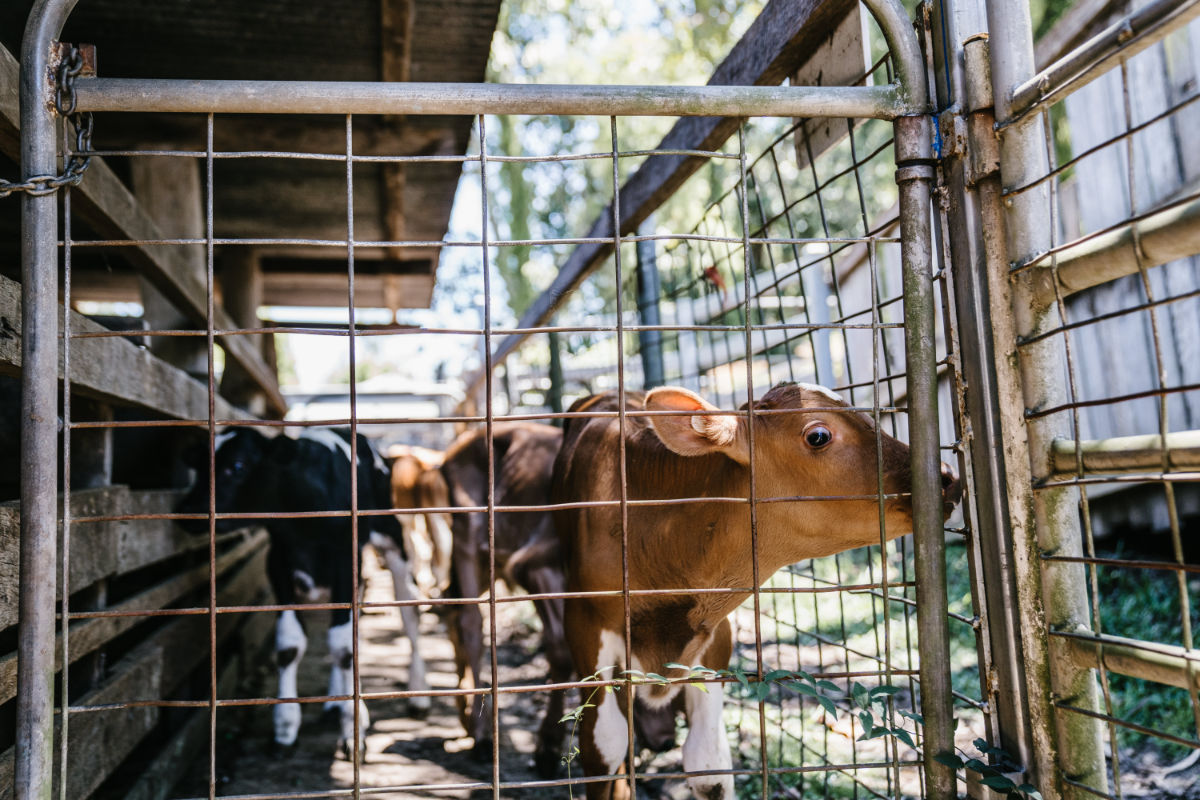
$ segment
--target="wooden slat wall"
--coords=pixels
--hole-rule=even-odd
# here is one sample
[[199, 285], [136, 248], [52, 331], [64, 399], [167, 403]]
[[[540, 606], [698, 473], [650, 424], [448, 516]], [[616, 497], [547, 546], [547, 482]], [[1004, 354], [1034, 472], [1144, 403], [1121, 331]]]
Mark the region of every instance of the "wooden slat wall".
[[[1195, 132], [1200, 123], [1200, 104], [1193, 104], [1133, 136], [1133, 200], [1131, 204], [1127, 145], [1123, 140], [1080, 161], [1061, 185], [1060, 242], [1144, 213], [1200, 188], [1200, 152], [1195, 145]], [[1071, 334], [1072, 358], [1079, 399], [1094, 400], [1157, 388], [1157, 367], [1150, 313], [1136, 312], [1082, 328]], [[1128, 62], [1129, 100], [1134, 126], [1195, 95], [1200, 68], [1200, 23], [1194, 22]], [[1073, 152], [1079, 153], [1126, 130], [1121, 72], [1112, 71], [1067, 98], [1064, 104]], [[1190, 298], [1159, 307], [1159, 347], [1169, 387], [1200, 382], [1200, 299]], [[1080, 409], [1080, 438], [1101, 438], [1158, 432], [1158, 399], [1144, 399]], [[1067, 300], [1069, 321], [1077, 322], [1146, 302], [1141, 276], [1134, 275], [1088, 290]], [[1148, 270], [1154, 299], [1180, 295], [1200, 287], [1200, 257], [1195, 256]], [[1168, 400], [1168, 424], [1171, 431], [1200, 429], [1200, 392], [1172, 395]]]

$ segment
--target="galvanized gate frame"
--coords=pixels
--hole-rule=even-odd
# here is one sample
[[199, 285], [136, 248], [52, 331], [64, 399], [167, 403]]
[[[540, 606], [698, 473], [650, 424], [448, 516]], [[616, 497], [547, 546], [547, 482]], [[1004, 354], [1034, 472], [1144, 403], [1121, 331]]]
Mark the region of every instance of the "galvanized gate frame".
[[[1047, 799], [1110, 796], [1096, 667], [1180, 686], [1194, 681], [1189, 660], [1136, 650], [1091, 628], [1077, 485], [1038, 486], [1063, 471], [1055, 453], [1071, 455], [1069, 470], [1076, 469], [1077, 447], [1068, 416], [1033, 412], [1071, 406], [1065, 380], [1067, 357], [1062, 337], [1038, 335], [1058, 328], [1056, 283], [1078, 289], [1137, 272], [1145, 262], [1137, 253], [1135, 223], [1104, 239], [1073, 246], [1070, 280], [1047, 253], [1053, 253], [1050, 185], [1040, 179], [1048, 172], [1047, 135], [1040, 109], [1200, 15], [1200, 5], [1192, 0], [1160, 0], [1145, 5], [1039, 72], [1035, 67], [1029, 5], [986, 0], [935, 3], [932, 29], [935, 95], [942, 146], [946, 256], [953, 262], [953, 288], [962, 352], [979, 354], [961, 365], [967, 389], [958, 401], [971, 426], [966, 436], [984, 580], [989, 636], [980, 646], [990, 648], [985, 693], [996, 714], [990, 736], [1027, 767], [1029, 778]], [[1193, 254], [1184, 241], [1168, 240], [1192, 220], [1190, 212], [1154, 225], [1156, 264]], [[1120, 440], [1114, 440], [1110, 466], [1134, 465], [1136, 453], [1121, 453]]]
[[[894, 85], [855, 87], [681, 87], [539, 86], [394, 83], [332, 83], [79, 79], [76, 84], [79, 111], [227, 113], [415, 114], [540, 114], [686, 116], [868, 117], [893, 121], [900, 200], [905, 325], [920, 633], [926, 788], [929, 798], [954, 797], [954, 771], [934, 761], [931, 755], [953, 750], [938, 426], [930, 198], [934, 172], [931, 121], [924, 66], [912, 24], [899, 0], [865, 0], [890, 47], [896, 76]], [[23, 376], [22, 381], [21, 590], [15, 787], [17, 800], [49, 800], [53, 784], [57, 461], [59, 344], [57, 287], [59, 211], [56, 196], [22, 197]], [[55, 172], [57, 156], [57, 121], [53, 102], [54, 44], [77, 0], [38, 0], [27, 24], [21, 58], [22, 178]], [[213, 234], [208, 232], [208, 275], [212, 276]]]

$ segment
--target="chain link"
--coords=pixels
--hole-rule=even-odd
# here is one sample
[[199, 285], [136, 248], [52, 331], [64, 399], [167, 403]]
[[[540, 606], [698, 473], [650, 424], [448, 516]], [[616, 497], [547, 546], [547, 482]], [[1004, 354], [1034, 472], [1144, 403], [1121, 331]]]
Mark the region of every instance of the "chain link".
[[74, 91], [74, 82], [85, 66], [84, 59], [79, 49], [73, 45], [58, 67], [55, 88], [55, 107], [57, 112], [68, 119], [75, 132], [75, 145], [69, 157], [63, 174], [57, 176], [49, 175], [34, 176], [20, 182], [11, 182], [0, 179], [0, 200], [14, 193], [22, 192], [32, 196], [40, 196], [52, 194], [65, 186], [77, 186], [90, 163], [91, 140], [93, 129], [93, 118], [90, 112], [76, 113], [77, 98]]

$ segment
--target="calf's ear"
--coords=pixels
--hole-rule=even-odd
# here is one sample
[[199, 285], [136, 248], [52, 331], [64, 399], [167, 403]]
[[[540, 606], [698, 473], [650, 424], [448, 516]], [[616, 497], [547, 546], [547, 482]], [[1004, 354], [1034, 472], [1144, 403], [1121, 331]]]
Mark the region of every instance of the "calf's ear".
[[[676, 416], [649, 416], [651, 426], [662, 442], [672, 451], [682, 456], [694, 456], [718, 452], [745, 465], [749, 460], [748, 443], [743, 420], [739, 416], [728, 415], [695, 414]], [[645, 409], [649, 411], [717, 411], [718, 409], [693, 392], [680, 387], [662, 387], [650, 391], [645, 397]]]

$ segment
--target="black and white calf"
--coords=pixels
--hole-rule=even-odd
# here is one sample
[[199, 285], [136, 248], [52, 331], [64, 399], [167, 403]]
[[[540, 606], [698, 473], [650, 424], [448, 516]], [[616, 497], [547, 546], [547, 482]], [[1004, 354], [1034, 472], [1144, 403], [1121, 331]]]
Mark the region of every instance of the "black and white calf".
[[[347, 429], [312, 429], [295, 438], [282, 435], [269, 439], [252, 428], [231, 428], [217, 436], [215, 459], [215, 505], [217, 513], [348, 511], [351, 506], [351, 435]], [[269, 533], [268, 576], [279, 605], [323, 602], [350, 603], [358, 582], [353, 572], [351, 520], [347, 516], [330, 517], [270, 518], [263, 522]], [[359, 546], [372, 542], [385, 558], [392, 575], [397, 600], [413, 600], [417, 594], [404, 556], [402, 528], [394, 515], [360, 516]], [[307, 648], [307, 636], [295, 610], [284, 610], [276, 621], [275, 645], [280, 698], [298, 697], [297, 668]], [[391, 508], [389, 469], [369, 441], [359, 434], [357, 485], [359, 511]], [[332, 661], [328, 691], [331, 696], [352, 694], [352, 627], [349, 609], [332, 610], [328, 638]], [[411, 643], [410, 690], [426, 691], [425, 666], [418, 649], [418, 608], [412, 604], [399, 607], [405, 631]], [[178, 507], [180, 513], [208, 513], [208, 476], [207, 447], [189, 459], [197, 473], [197, 481]], [[297, 702], [274, 705], [274, 739], [280, 745], [289, 746], [295, 743], [300, 728], [301, 706]], [[347, 755], [352, 751], [354, 727], [353, 701], [328, 701], [325, 709], [339, 712], [341, 731], [338, 748]], [[408, 707], [418, 714], [429, 710], [429, 697], [414, 697]], [[227, 531], [247, 524], [245, 520], [218, 519], [217, 531]], [[368, 724], [366, 704], [360, 705], [360, 743]], [[184, 527], [203, 530], [208, 526], [204, 520], [188, 520]]]

